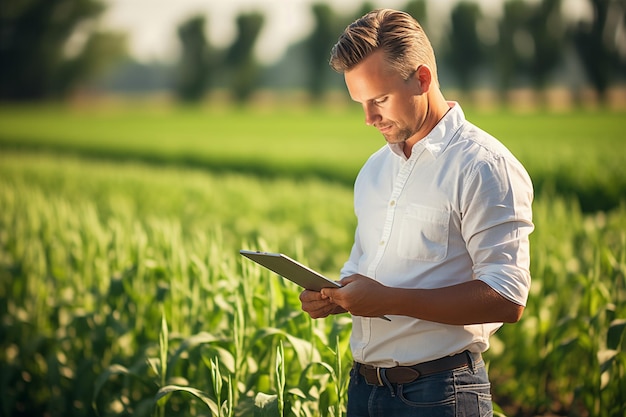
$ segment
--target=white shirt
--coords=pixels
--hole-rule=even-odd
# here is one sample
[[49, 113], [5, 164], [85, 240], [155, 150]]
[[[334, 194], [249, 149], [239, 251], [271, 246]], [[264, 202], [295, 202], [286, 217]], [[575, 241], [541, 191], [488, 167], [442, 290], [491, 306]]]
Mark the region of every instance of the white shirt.
[[[384, 146], [364, 164], [355, 182], [354, 207], [358, 222], [351, 254], [341, 272], [341, 278], [357, 273], [374, 279], [387, 286], [405, 288], [439, 288], [478, 279], [483, 281], [504, 297], [520, 305], [525, 305], [530, 287], [529, 260], [529, 235], [533, 229], [531, 205], [533, 197], [532, 183], [524, 167], [499, 141], [467, 121], [459, 104], [450, 102], [451, 109], [429, 134], [413, 146], [410, 158], [405, 157], [401, 144]], [[489, 348], [489, 338], [503, 323], [460, 326], [441, 324], [404, 316], [392, 316], [390, 323], [379, 318], [353, 317], [351, 344], [354, 361], [380, 366], [411, 365], [464, 351], [483, 352]]]

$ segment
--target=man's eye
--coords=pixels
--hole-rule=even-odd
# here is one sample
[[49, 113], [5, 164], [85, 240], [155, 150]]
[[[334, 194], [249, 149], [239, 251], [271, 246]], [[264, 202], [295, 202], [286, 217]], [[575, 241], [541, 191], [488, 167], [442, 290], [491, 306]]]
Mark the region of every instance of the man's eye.
[[378, 105], [382, 104], [387, 101], [388, 96], [383, 97], [378, 99], [376, 99], [374, 100], [374, 104]]

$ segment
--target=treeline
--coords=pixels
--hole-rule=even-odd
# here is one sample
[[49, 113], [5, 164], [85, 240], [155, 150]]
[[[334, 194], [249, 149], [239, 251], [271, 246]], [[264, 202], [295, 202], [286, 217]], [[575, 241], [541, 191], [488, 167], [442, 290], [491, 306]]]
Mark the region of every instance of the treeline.
[[[320, 2], [310, 6], [315, 26], [306, 39], [290, 47], [281, 61], [270, 67], [263, 67], [254, 53], [256, 42], [266, 23], [265, 16], [259, 12], [242, 13], [236, 17], [236, 37], [226, 48], [216, 48], [207, 36], [211, 16], [197, 15], [179, 24], [177, 31], [180, 48], [179, 61], [174, 64], [141, 64], [126, 55], [124, 34], [98, 32], [95, 22], [105, 7], [100, 0], [32, 0], [28, 2], [6, 2], [0, 10], [0, 101], [36, 100], [67, 97], [79, 87], [98, 81], [99, 85], [112, 89], [127, 90], [166, 87], [172, 90], [181, 101], [194, 103], [201, 100], [214, 89], [227, 89], [238, 102], [245, 102], [259, 88], [304, 88], [312, 98], [318, 99], [338, 83], [327, 64], [329, 52], [338, 35], [347, 24], [375, 7], [374, 3], [366, 3], [349, 15], [339, 14], [328, 3]], [[577, 21], [567, 20], [563, 12], [568, 6], [567, 0], [504, 0], [499, 20], [485, 13], [476, 2], [461, 0], [454, 4], [445, 22], [432, 20], [426, 0], [409, 0], [403, 8], [419, 20], [428, 33], [440, 30], [435, 47], [443, 78], [464, 92], [473, 90], [479, 81], [487, 79], [505, 100], [507, 92], [521, 82], [543, 93], [572, 56], [601, 101], [605, 100], [609, 87], [623, 80], [626, 68], [626, 0], [586, 0], [592, 15]], [[117, 71], [104, 76], [103, 69], [114, 65]]]

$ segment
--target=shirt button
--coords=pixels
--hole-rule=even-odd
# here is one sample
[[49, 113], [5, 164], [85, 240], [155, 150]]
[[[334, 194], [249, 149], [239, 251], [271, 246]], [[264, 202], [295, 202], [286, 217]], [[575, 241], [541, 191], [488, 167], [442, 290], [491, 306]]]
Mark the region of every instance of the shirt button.
[[390, 207], [396, 206], [394, 205], [396, 204], [395, 200], [391, 200], [393, 201], [390, 201]]
[[383, 240], [381, 240], [380, 243], [381, 246], [385, 244], [385, 241]]

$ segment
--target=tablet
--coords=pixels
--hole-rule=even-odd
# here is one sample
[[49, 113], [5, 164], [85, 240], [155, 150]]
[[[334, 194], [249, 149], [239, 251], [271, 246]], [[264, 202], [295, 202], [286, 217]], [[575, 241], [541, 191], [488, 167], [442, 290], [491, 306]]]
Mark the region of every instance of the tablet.
[[281, 253], [272, 253], [256, 251], [240, 250], [240, 254], [248, 258], [306, 289], [310, 290], [319, 291], [323, 288], [334, 287], [342, 287], [338, 282], [330, 280], [321, 274]]
[[[274, 272], [308, 290], [320, 291], [322, 288], [337, 287], [342, 287], [338, 282], [330, 280], [321, 274], [281, 253], [272, 253], [256, 251], [240, 250], [240, 254], [248, 258]], [[378, 318], [388, 321], [391, 321], [387, 316], [382, 316]]]

